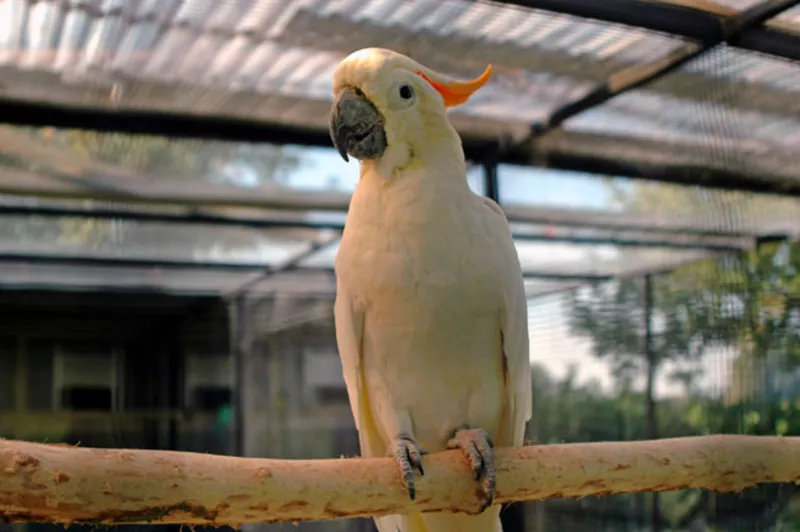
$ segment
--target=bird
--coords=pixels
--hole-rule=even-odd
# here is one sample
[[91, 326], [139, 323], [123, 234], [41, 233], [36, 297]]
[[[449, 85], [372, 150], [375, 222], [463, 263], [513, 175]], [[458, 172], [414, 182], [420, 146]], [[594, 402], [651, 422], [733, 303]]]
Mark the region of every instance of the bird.
[[459, 448], [470, 467], [482, 498], [479, 513], [439, 511], [409, 513], [376, 517], [379, 532], [502, 532], [499, 505], [492, 505], [496, 486], [494, 447], [522, 445], [526, 426], [532, 411], [527, 305], [520, 262], [506, 216], [495, 201], [471, 192], [466, 177], [466, 163], [461, 138], [447, 117], [448, 109], [463, 104], [492, 78], [491, 64], [475, 80], [459, 81], [387, 48], [366, 48], [351, 53], [341, 61], [334, 72], [329, 134], [343, 160], [359, 159], [360, 177], [351, 199], [335, 263], [336, 288], [334, 322], [343, 375], [363, 457], [390, 456], [398, 467], [399, 478], [413, 502], [417, 493], [417, 474], [424, 475], [424, 457], [429, 453]]

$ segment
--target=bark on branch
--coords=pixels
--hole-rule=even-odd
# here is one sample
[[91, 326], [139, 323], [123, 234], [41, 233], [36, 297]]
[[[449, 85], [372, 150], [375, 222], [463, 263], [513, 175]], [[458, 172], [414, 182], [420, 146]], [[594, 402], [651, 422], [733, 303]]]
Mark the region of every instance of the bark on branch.
[[[18, 522], [27, 521], [70, 523], [176, 523], [238, 526], [243, 523], [314, 520], [433, 510], [476, 512], [482, 501], [463, 456], [455, 450], [426, 456], [425, 476], [418, 480], [416, 503], [410, 503], [390, 459], [279, 460], [232, 457], [170, 451], [95, 449], [0, 440], [0, 521]], [[800, 438], [737, 436], [711, 436], [636, 442], [617, 442], [532, 446], [497, 450], [497, 503], [525, 500], [695, 488], [705, 488], [720, 491], [737, 491], [765, 482], [800, 482]]]

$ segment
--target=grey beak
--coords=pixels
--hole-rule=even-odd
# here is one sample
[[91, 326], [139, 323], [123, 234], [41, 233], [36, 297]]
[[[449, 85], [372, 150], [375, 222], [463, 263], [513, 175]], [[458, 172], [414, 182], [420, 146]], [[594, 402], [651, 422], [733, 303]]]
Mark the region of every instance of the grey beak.
[[337, 94], [332, 109], [329, 128], [330, 135], [334, 145], [339, 153], [345, 161], [349, 161], [348, 154], [358, 159], [364, 160], [380, 158], [385, 152], [387, 145], [383, 116], [362, 92], [354, 88], [346, 87]]

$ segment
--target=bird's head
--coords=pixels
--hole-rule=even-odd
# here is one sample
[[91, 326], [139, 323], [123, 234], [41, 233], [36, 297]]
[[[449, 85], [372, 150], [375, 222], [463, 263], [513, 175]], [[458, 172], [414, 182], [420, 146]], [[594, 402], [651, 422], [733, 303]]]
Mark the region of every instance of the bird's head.
[[437, 143], [455, 141], [461, 151], [460, 141], [447, 120], [445, 110], [463, 103], [489, 80], [492, 71], [490, 66], [476, 79], [469, 81], [458, 81], [428, 68], [401, 54], [382, 48], [368, 48], [352, 53], [341, 62], [334, 75], [333, 85], [334, 99], [330, 120], [330, 134], [335, 146], [346, 162], [352, 156], [363, 161], [382, 160], [392, 169], [405, 167], [415, 156], [436, 147]]

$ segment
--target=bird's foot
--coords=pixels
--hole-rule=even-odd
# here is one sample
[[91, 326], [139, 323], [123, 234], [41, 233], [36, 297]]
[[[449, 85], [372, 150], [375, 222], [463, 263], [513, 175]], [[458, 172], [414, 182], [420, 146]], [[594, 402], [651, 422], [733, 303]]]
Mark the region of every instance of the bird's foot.
[[493, 442], [485, 430], [479, 428], [473, 429], [465, 426], [456, 430], [453, 436], [448, 442], [447, 449], [459, 449], [464, 452], [475, 475], [475, 479], [480, 482], [483, 491], [486, 497], [482, 511], [491, 506], [495, 494], [496, 482], [493, 454]]
[[392, 441], [387, 450], [387, 455], [393, 458], [399, 467], [403, 482], [412, 501], [415, 499], [416, 493], [414, 474], [414, 469], [418, 470], [420, 475], [424, 475], [421, 457], [429, 453], [419, 447], [417, 442], [409, 436], [402, 434]]

